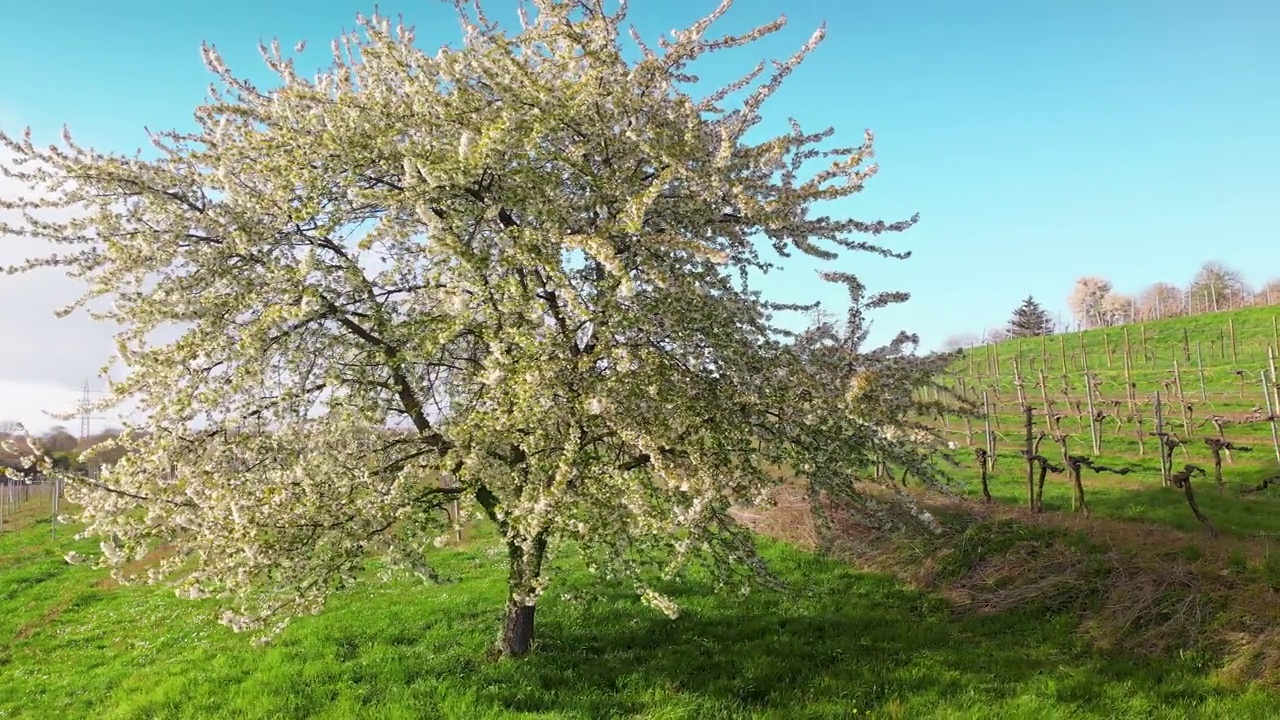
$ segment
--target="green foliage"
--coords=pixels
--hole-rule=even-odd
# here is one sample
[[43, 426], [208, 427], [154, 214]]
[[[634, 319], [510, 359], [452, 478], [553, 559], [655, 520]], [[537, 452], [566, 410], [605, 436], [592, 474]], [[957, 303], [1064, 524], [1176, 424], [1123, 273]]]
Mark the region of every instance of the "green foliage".
[[[849, 718], [1011, 718], [1201, 717], [1268, 718], [1280, 713], [1280, 699], [1259, 690], [1232, 691], [1215, 682], [1196, 658], [1159, 660], [1085, 649], [1073, 638], [1074, 616], [1028, 611], [959, 616], [937, 597], [904, 588], [888, 576], [856, 572], [841, 564], [765, 541], [762, 553], [799, 592], [763, 591], [748, 601], [719, 595], [703, 580], [674, 592], [686, 610], [676, 634], [658, 613], [634, 614], [635, 600], [625, 588], [599, 588], [575, 557], [567, 556], [538, 613], [547, 631], [537, 662], [490, 663], [481, 659], [506, 590], [504, 555], [490, 532], [464, 549], [447, 549], [438, 563], [447, 581], [438, 586], [360, 584], [336, 595], [329, 613], [296, 621], [272, 648], [255, 652], [214, 622], [212, 604], [180, 602], [162, 588], [103, 588], [102, 572], [61, 562], [61, 553], [89, 543], [50, 543], [44, 521], [0, 536], [0, 717], [190, 718], [589, 718], [619, 716], [672, 718]], [[997, 528], [973, 534], [1006, 535], [1014, 530]]]

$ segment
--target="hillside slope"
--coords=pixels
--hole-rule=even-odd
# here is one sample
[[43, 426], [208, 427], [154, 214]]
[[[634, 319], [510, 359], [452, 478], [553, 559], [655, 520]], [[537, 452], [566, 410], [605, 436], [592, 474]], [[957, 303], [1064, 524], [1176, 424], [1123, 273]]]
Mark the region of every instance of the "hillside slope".
[[499, 546], [483, 535], [448, 553], [441, 564], [445, 585], [361, 583], [337, 596], [323, 615], [298, 619], [274, 646], [258, 650], [214, 622], [210, 603], [179, 600], [163, 588], [111, 588], [100, 571], [65, 564], [61, 556], [72, 548], [91, 553], [92, 541], [51, 540], [47, 521], [27, 515], [23, 529], [0, 532], [0, 717], [11, 718], [422, 718], [831, 718], [864, 717], [905, 718], [1276, 717], [1280, 699], [1259, 688], [1232, 688], [1205, 671], [1198, 656], [1159, 658], [1090, 649], [1076, 637], [1074, 614], [1033, 609], [961, 614], [937, 594], [913, 590], [888, 575], [867, 573], [767, 540], [763, 551], [792, 589], [754, 593], [745, 598], [717, 596], [708, 583], [694, 582], [675, 593], [686, 611], [676, 622], [644, 607], [627, 588], [603, 587], [568, 553], [555, 562], [560, 572], [539, 608], [539, 649], [527, 659], [494, 663], [483, 659], [501, 618], [506, 572]]
[[[994, 498], [1027, 503], [1024, 404], [1032, 409], [1032, 431], [1039, 453], [1056, 461], [1065, 453], [1081, 455], [1127, 470], [1127, 475], [1084, 474], [1092, 511], [1119, 518], [1163, 523], [1191, 531], [1200, 527], [1180, 492], [1164, 487], [1156, 426], [1179, 444], [1173, 452], [1171, 470], [1181, 470], [1189, 463], [1207, 471], [1193, 480], [1197, 500], [1222, 531], [1241, 535], [1280, 537], [1280, 488], [1252, 492], [1268, 479], [1280, 479], [1280, 454], [1273, 437], [1273, 420], [1280, 410], [1270, 376], [1280, 345], [1280, 312], [1272, 306], [1014, 341], [966, 350], [952, 367], [946, 384], [973, 402], [990, 407], [991, 440], [998, 456], [989, 481]], [[987, 445], [987, 427], [982, 418], [938, 417], [944, 433], [964, 446], [960, 478], [973, 481], [979, 475], [974, 451]], [[1073, 494], [1064, 480], [1047, 483], [1045, 508], [1071, 508]], [[1217, 486], [1211, 438], [1232, 443], [1235, 450], [1222, 453], [1223, 485]], [[965, 489], [979, 492], [971, 481]]]

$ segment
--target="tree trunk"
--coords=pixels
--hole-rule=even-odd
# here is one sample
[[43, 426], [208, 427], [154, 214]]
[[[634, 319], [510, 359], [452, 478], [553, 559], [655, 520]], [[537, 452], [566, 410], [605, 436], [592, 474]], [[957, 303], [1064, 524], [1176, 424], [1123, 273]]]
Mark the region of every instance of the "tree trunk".
[[548, 545], [548, 540], [545, 530], [536, 535], [527, 553], [518, 539], [510, 535], [510, 524], [497, 514], [498, 499], [485, 485], [478, 485], [476, 492], [476, 499], [506, 538], [509, 565], [508, 596], [501, 633], [493, 649], [498, 658], [520, 657], [530, 653], [534, 642], [535, 616], [537, 594], [535, 590], [539, 580]]
[[531, 652], [534, 639], [537, 593], [535, 589], [538, 584], [547, 547], [546, 533], [539, 533], [534, 539], [528, 554], [519, 543], [508, 540], [509, 571], [509, 592], [502, 629], [495, 650], [500, 658], [520, 657]]
[[524, 656], [530, 652], [534, 640], [535, 618], [536, 606], [524, 604], [513, 598], [507, 602], [502, 632], [497, 649], [500, 656], [504, 658]]

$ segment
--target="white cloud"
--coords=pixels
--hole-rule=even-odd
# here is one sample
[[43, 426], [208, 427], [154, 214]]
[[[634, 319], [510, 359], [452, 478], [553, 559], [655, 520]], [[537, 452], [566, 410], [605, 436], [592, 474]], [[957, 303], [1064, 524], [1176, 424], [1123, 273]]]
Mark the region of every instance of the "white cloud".
[[[114, 351], [112, 337], [114, 326], [93, 320], [81, 311], [60, 320], [53, 313], [82, 294], [82, 285], [55, 269], [42, 269], [19, 275], [0, 275], [0, 419], [32, 420], [31, 430], [57, 424], [43, 415], [42, 410], [63, 411], [73, 407], [86, 380], [95, 386], [99, 370]], [[6, 266], [45, 252], [45, 243], [22, 237], [0, 236], [0, 266]], [[15, 180], [0, 176], [0, 197], [10, 199], [30, 192]], [[0, 210], [0, 218], [13, 223], [19, 221], [14, 213]], [[13, 157], [5, 150], [0, 150], [0, 163], [10, 163]], [[14, 124], [6, 123], [3, 128], [12, 134], [18, 129]]]
[[[78, 432], [79, 420], [62, 421], [54, 418], [49, 415], [77, 411], [83, 393], [53, 383], [20, 383], [0, 379], [0, 421], [12, 421], [21, 422], [29, 432], [39, 434], [56, 425], [62, 425], [74, 433]], [[100, 420], [94, 423], [94, 430], [101, 430], [104, 423]]]

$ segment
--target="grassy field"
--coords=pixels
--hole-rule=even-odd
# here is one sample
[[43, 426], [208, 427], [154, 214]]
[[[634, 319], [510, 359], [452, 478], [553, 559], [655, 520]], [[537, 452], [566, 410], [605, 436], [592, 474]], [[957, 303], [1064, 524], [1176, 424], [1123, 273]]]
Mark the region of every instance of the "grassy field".
[[[1258, 308], [1005, 343], [969, 350], [953, 367], [949, 384], [980, 405], [984, 393], [992, 408], [993, 432], [999, 457], [989, 483], [995, 500], [1026, 504], [1025, 432], [1022, 399], [1034, 409], [1034, 430], [1054, 434], [1047, 417], [1057, 415], [1071, 454], [1089, 455], [1106, 465], [1129, 468], [1129, 475], [1083, 474], [1089, 510], [1103, 517], [1167, 525], [1192, 532], [1203, 528], [1191, 514], [1181, 491], [1162, 486], [1157, 437], [1153, 437], [1156, 393], [1160, 392], [1164, 428], [1186, 442], [1172, 456], [1175, 470], [1190, 462], [1209, 471], [1210, 476], [1192, 481], [1198, 502], [1220, 531], [1240, 537], [1280, 538], [1280, 487], [1241, 495], [1241, 490], [1257, 486], [1264, 478], [1280, 478], [1262, 385], [1277, 338], [1277, 308]], [[985, 445], [983, 421], [950, 417], [944, 423], [949, 436], [963, 446], [958, 474], [967, 495], [978, 495], [978, 467], [971, 449]], [[1222, 435], [1231, 442], [1252, 448], [1250, 453], [1236, 451], [1224, 466], [1225, 493], [1219, 494], [1212, 472], [1212, 454], [1203, 438], [1219, 435], [1212, 418], [1222, 421]], [[1072, 491], [1066, 474], [1050, 476], [1045, 493], [1046, 510], [1071, 510]], [[1093, 452], [1086, 374], [1094, 378], [1093, 409], [1106, 415], [1100, 422], [1100, 453]], [[1041, 454], [1056, 461], [1062, 449], [1048, 436], [1039, 447]]]
[[[895, 546], [855, 567], [762, 536], [763, 551], [791, 589], [727, 598], [696, 581], [673, 591], [685, 612], [674, 622], [644, 607], [623, 587], [594, 592], [593, 578], [565, 551], [556, 562], [556, 579], [540, 606], [538, 651], [527, 659], [496, 663], [484, 659], [498, 626], [505, 591], [503, 554], [484, 527], [442, 561], [445, 585], [365, 584], [337, 596], [323, 615], [297, 620], [276, 644], [260, 650], [214, 622], [211, 604], [178, 600], [163, 588], [115, 588], [100, 572], [63, 562], [66, 551], [94, 552], [93, 542], [71, 540], [69, 527], [51, 537], [47, 503], [33, 501], [0, 532], [0, 718], [600, 718], [1089, 718], [1280, 718], [1280, 696], [1249, 680], [1280, 678], [1280, 557], [1271, 547], [1280, 534], [1280, 488], [1240, 494], [1277, 471], [1266, 422], [1248, 416], [1260, 402], [1274, 308], [1169, 321], [1129, 329], [1129, 378], [1136, 387], [1132, 412], [1125, 387], [1124, 332], [1116, 329], [973, 350], [954, 367], [955, 387], [992, 399], [999, 459], [991, 479], [994, 507], [937, 506], [950, 528], [942, 539], [923, 545]], [[1085, 474], [1090, 520], [1071, 515], [1072, 489], [1062, 476], [1051, 476], [1041, 517], [1019, 512], [1026, 491], [1015, 365], [1040, 428], [1047, 413], [1060, 413], [1072, 453], [1092, 454], [1089, 424], [1071, 405], [1085, 398], [1084, 365], [1099, 387], [1093, 399], [1108, 414], [1099, 461], [1133, 470], [1125, 476]], [[1219, 494], [1212, 479], [1195, 480], [1198, 502], [1223, 535], [1209, 542], [1179, 491], [1162, 486], [1153, 437], [1139, 434], [1138, 417], [1149, 434], [1154, 391], [1164, 394], [1170, 428], [1191, 441], [1174, 458], [1209, 467], [1207, 417], [1223, 417], [1227, 438], [1256, 447], [1226, 466], [1227, 491]], [[946, 420], [954, 440], [982, 445], [981, 421]], [[966, 448], [958, 475], [966, 495], [977, 495], [977, 467]], [[1047, 439], [1041, 451], [1055, 459], [1060, 450]], [[1184, 391], [1178, 397], [1175, 359]]]
[[1205, 656], [1194, 652], [1162, 660], [1088, 649], [1075, 633], [1076, 614], [1032, 605], [1000, 613], [959, 613], [941, 597], [909, 588], [889, 575], [864, 573], [774, 541], [762, 540], [768, 557], [792, 589], [756, 593], [746, 599], [718, 597], [696, 582], [677, 593], [686, 611], [675, 623], [639, 605], [632, 594], [619, 590], [592, 596], [589, 575], [570, 558], [558, 561], [559, 575], [541, 607], [537, 654], [518, 661], [495, 663], [483, 659], [500, 617], [505, 571], [493, 540], [482, 536], [449, 553], [442, 567], [450, 582], [434, 587], [405, 584], [363, 586], [338, 596], [323, 615], [298, 620], [275, 645], [258, 650], [212, 621], [210, 605], [179, 600], [162, 588], [111, 588], [101, 572], [67, 564], [60, 559], [68, 549], [90, 550], [92, 543], [50, 539], [48, 521], [28, 512], [21, 531], [0, 533], [0, 717], [13, 718], [425, 718], [747, 718], [994, 718], [1027, 717], [1267, 718], [1280, 716], [1280, 698], [1260, 690], [1232, 690], [1215, 680]]

